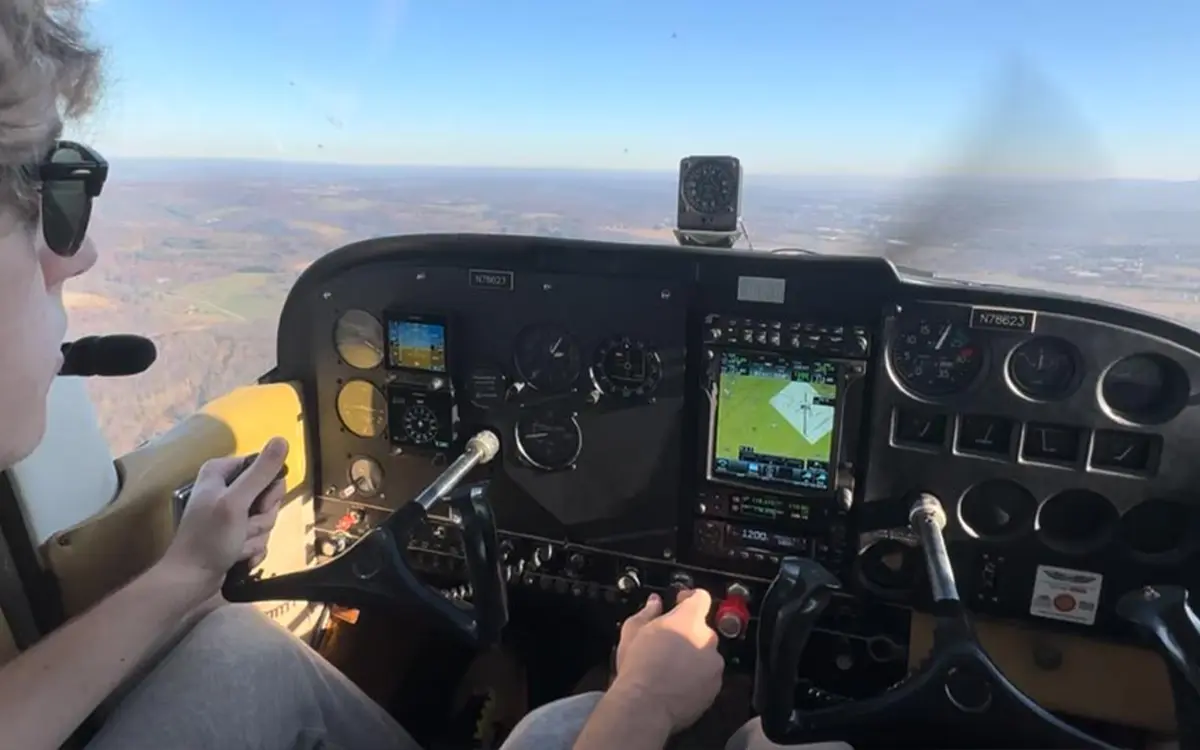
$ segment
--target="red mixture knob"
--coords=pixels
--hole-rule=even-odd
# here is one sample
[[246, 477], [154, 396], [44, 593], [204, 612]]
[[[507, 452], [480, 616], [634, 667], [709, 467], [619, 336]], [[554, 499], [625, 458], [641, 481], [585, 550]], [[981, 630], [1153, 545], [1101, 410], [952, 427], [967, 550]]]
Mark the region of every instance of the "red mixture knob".
[[715, 616], [715, 628], [720, 635], [728, 639], [738, 639], [745, 635], [750, 619], [750, 614], [746, 599], [737, 595], [732, 595], [727, 597], [719, 603]]

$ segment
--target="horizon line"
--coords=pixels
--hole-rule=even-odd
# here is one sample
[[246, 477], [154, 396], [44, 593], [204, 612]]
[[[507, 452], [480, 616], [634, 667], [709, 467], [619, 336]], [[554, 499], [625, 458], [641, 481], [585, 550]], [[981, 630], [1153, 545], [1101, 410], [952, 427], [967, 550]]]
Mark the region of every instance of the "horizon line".
[[[613, 168], [597, 166], [491, 165], [434, 164], [416, 163], [374, 163], [281, 159], [261, 157], [166, 156], [124, 155], [117, 154], [106, 158], [110, 162], [195, 163], [262, 165], [354, 169], [384, 169], [462, 171], [469, 170], [503, 172], [543, 172], [657, 176], [677, 176], [678, 170], [643, 168]], [[1132, 176], [1074, 177], [1070, 176], [1000, 175], [958, 175], [942, 173], [904, 174], [801, 172], [772, 172], [746, 171], [743, 177], [844, 180], [917, 181], [945, 178], [1000, 178], [1046, 182], [1149, 182], [1179, 184], [1200, 183], [1200, 176], [1193, 178]]]

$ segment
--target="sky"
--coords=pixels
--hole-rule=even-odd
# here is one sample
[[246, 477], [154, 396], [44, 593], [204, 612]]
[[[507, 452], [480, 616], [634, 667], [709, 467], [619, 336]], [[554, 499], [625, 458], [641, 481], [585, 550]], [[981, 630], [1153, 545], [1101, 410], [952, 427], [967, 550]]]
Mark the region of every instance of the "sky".
[[[986, 151], [989, 161], [1055, 162], [1059, 171], [1126, 177], [1200, 179], [1200, 2], [1190, 0], [724, 0], [90, 0], [87, 14], [94, 37], [108, 49], [106, 94], [96, 115], [72, 129], [108, 156], [218, 157], [361, 163], [673, 170], [686, 154], [736, 154], [749, 171], [779, 174], [898, 175], [928, 173]], [[1004, 72], [1016, 58], [1023, 61], [1025, 95], [1004, 99]]]

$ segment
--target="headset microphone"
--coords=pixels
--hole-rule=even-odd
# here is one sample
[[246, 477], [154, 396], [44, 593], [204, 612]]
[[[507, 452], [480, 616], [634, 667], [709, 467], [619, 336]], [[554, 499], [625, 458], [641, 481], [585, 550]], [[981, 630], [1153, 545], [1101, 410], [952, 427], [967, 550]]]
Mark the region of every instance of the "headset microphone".
[[87, 377], [94, 376], [106, 377], [136, 375], [146, 370], [156, 361], [157, 349], [152, 340], [141, 336], [128, 334], [89, 336], [73, 342], [67, 342], [62, 345], [63, 363], [58, 375]]

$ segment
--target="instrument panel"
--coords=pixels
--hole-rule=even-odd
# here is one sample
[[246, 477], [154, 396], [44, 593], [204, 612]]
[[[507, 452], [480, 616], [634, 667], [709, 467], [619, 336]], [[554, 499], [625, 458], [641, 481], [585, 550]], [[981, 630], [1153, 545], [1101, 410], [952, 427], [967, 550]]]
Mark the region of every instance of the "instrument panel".
[[[644, 591], [703, 581], [714, 589], [731, 642], [752, 633], [755, 602], [784, 554], [814, 556], [841, 578], [847, 590], [825, 626], [834, 692], [854, 693], [857, 679], [882, 688], [904, 674], [907, 612], [927, 606], [923, 567], [907, 528], [908, 499], [916, 492], [931, 492], [954, 514], [945, 530], [963, 598], [981, 613], [1089, 637], [1127, 639], [1111, 610], [1120, 593], [1148, 584], [1192, 583], [1187, 564], [1200, 550], [1196, 452], [1200, 419], [1193, 390], [1200, 381], [1200, 334], [1167, 321], [1098, 302], [1026, 291], [908, 279], [884, 260], [858, 257], [790, 256], [507, 236], [436, 235], [375, 239], [337, 250], [304, 271], [280, 318], [277, 379], [301, 382], [309, 414], [322, 552], [335, 555], [355, 533], [420, 492], [475, 430], [489, 428], [502, 438], [502, 458], [484, 469], [514, 583], [570, 597], [621, 603]], [[440, 526], [413, 547], [428, 568], [454, 571]], [[843, 649], [860, 656], [853, 680], [837, 664]]]

